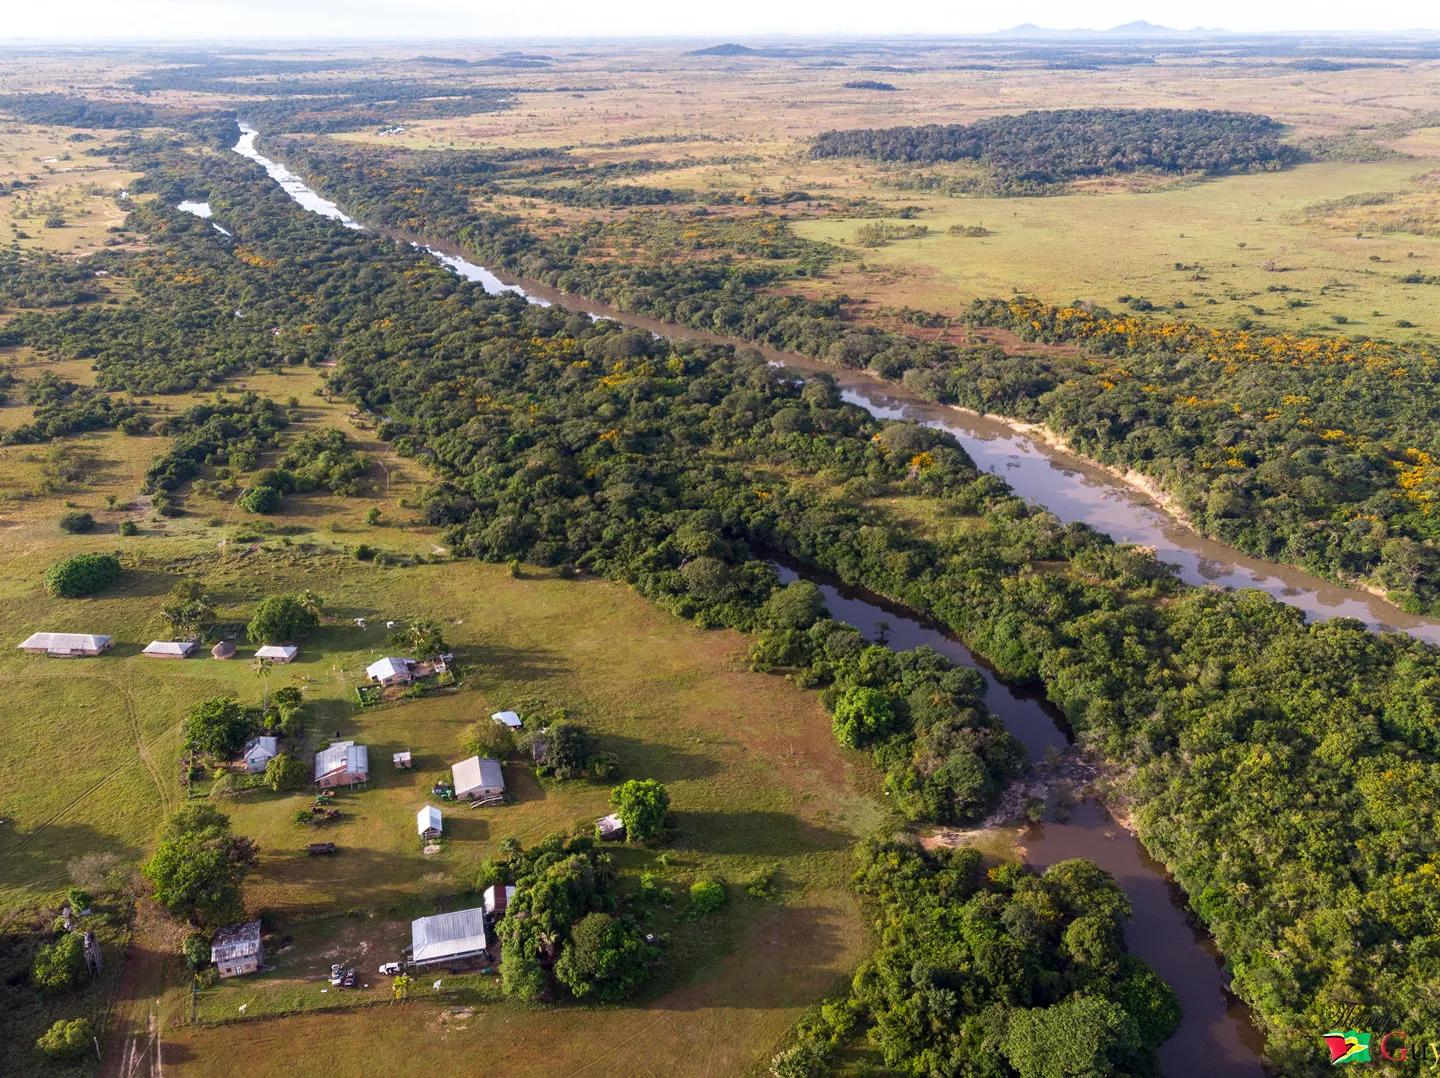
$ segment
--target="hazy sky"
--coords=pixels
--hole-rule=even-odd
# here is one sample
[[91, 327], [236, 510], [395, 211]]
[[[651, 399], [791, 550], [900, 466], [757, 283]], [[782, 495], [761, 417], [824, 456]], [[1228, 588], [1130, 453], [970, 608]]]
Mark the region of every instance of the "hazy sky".
[[690, 0], [548, 0], [542, 3], [487, 0], [45, 0], [5, 0], [0, 5], [0, 42], [20, 38], [83, 39], [314, 38], [573, 37], [591, 35], [688, 35], [734, 37], [780, 33], [807, 35], [992, 31], [1027, 21], [1049, 27], [1104, 28], [1139, 19], [1181, 28], [1200, 26], [1238, 30], [1304, 29], [1378, 31], [1440, 26], [1440, 6], [1432, 0], [1378, 0], [1368, 3], [1307, 0], [1025, 0], [1005, 4], [972, 0], [904, 0], [882, 4], [872, 0]]

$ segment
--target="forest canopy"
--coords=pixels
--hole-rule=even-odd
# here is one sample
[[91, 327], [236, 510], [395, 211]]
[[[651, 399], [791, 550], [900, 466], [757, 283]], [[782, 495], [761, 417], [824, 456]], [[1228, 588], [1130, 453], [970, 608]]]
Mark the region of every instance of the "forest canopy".
[[1011, 184], [1061, 183], [1081, 177], [1153, 169], [1165, 172], [1202, 172], [1214, 174], [1283, 168], [1300, 160], [1300, 151], [1279, 142], [1284, 126], [1266, 116], [1232, 111], [1149, 108], [1145, 109], [1073, 109], [1038, 111], [986, 118], [972, 124], [930, 125], [826, 132], [816, 137], [810, 153], [817, 158], [864, 157], [882, 161], [933, 164], [938, 162], [977, 161]]

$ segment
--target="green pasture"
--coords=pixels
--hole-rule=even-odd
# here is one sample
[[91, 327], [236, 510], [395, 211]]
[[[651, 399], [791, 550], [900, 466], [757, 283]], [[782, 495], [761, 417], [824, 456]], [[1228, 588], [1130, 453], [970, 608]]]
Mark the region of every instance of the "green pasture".
[[[1366, 232], [1305, 218], [1305, 208], [1359, 193], [1415, 189], [1414, 177], [1435, 162], [1417, 158], [1364, 164], [1313, 164], [1282, 172], [1242, 175], [1146, 190], [1087, 191], [1051, 197], [946, 198], [876, 186], [876, 194], [888, 203], [923, 207], [915, 222], [929, 226], [929, 235], [872, 248], [848, 246], [868, 268], [901, 273], [890, 282], [847, 282], [848, 291], [886, 303], [957, 314], [974, 298], [1023, 293], [1061, 304], [1088, 299], [1119, 309], [1118, 296], [1141, 297], [1176, 314], [1208, 325], [1233, 328], [1241, 317], [1284, 331], [1340, 332], [1405, 339], [1440, 332], [1440, 286], [1404, 283], [1399, 278], [1414, 273], [1440, 276], [1440, 237]], [[806, 238], [852, 245], [863, 219], [824, 218], [797, 220], [793, 228]], [[949, 235], [951, 225], [982, 225], [992, 234], [980, 237]]]

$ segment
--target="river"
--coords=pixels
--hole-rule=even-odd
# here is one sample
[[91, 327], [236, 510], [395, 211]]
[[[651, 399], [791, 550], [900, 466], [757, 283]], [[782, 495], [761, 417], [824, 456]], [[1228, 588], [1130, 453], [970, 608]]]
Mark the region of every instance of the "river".
[[[1254, 558], [1224, 544], [1202, 537], [1161, 509], [1149, 497], [1105, 471], [997, 419], [924, 400], [906, 388], [863, 371], [849, 371], [802, 355], [761, 347], [767, 359], [803, 373], [822, 371], [835, 378], [845, 399], [882, 418], [911, 420], [952, 433], [980, 469], [999, 475], [1020, 496], [1048, 510], [1065, 523], [1081, 522], [1115, 539], [1153, 549], [1160, 560], [1177, 565], [1180, 577], [1188, 584], [1256, 588], [1304, 611], [1313, 620], [1351, 616], [1375, 630], [1403, 632], [1440, 645], [1440, 622], [1410, 614], [1364, 590], [1327, 581], [1290, 566]], [[479, 284], [490, 294], [512, 293], [540, 305], [556, 304], [667, 336], [754, 347], [749, 342], [631, 314], [585, 298], [568, 295], [539, 282], [517, 279], [508, 281], [465, 258], [464, 253], [432, 239], [400, 233], [388, 233], [423, 250], [461, 277]], [[243, 123], [234, 151], [261, 165], [301, 206], [357, 229], [365, 227], [304, 184], [292, 171], [257, 152], [257, 130]]]
[[[1149, 858], [1138, 840], [1093, 802], [1081, 802], [1066, 821], [1033, 826], [1023, 836], [1021, 850], [1026, 862], [1040, 868], [1071, 857], [1087, 857], [1112, 875], [1130, 899], [1134, 915], [1125, 932], [1128, 947], [1148, 961], [1177, 992], [1185, 1013], [1179, 1030], [1159, 1050], [1166, 1078], [1262, 1078], [1261, 1039], [1243, 1004], [1230, 995], [1214, 945], [1187, 922], [1180, 893], [1169, 883], [1163, 866]], [[1099, 520], [1104, 514], [1079, 515], [1088, 503], [1109, 503], [1120, 524], [1134, 524], [1141, 510], [1160, 520], [1159, 511], [1142, 505], [1102, 472], [1061, 462], [1053, 450], [1023, 438], [1001, 425], [906, 397], [904, 390], [856, 372], [843, 371], [791, 354], [762, 349], [769, 358], [801, 371], [825, 370], [838, 378], [846, 398], [881, 415], [918, 419], [953, 431], [982, 467], [990, 467], [1029, 497], [1015, 473], [1050, 473], [1051, 485], [1036, 484], [1036, 499], [1064, 519]], [[956, 662], [979, 670], [987, 681], [987, 704], [1036, 761], [1052, 749], [1065, 752], [1070, 740], [1059, 713], [1035, 693], [1006, 683], [959, 641], [905, 609], [800, 565], [781, 565], [783, 579], [802, 574], [820, 586], [830, 613], [873, 639], [883, 638], [900, 651], [928, 645]], [[534, 303], [555, 303], [665, 335], [740, 344], [745, 343], [624, 313], [526, 281], [507, 282], [453, 250], [419, 237], [396, 235], [396, 239], [419, 246], [462, 277], [480, 283], [489, 293], [512, 292]], [[257, 153], [255, 130], [243, 124], [235, 151], [261, 165], [302, 206], [354, 228], [364, 228], [336, 205], [310, 190], [293, 172]], [[1219, 572], [1198, 556], [1193, 563], [1202, 574]], [[1219, 565], [1234, 566], [1234, 553]]]

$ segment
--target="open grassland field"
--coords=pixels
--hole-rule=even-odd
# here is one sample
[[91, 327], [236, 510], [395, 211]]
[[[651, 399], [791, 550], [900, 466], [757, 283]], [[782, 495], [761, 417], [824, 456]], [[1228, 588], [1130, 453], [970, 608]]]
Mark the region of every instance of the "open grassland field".
[[22, 249], [37, 248], [81, 256], [120, 242], [114, 235], [127, 212], [118, 195], [132, 184], [139, 174], [110, 165], [104, 155], [87, 155], [85, 151], [102, 149], [110, 132], [63, 127], [0, 122], [0, 242], [16, 242]]
[[[1403, 341], [1432, 338], [1437, 328], [1437, 286], [1404, 278], [1433, 275], [1440, 263], [1440, 237], [1381, 229], [1371, 206], [1316, 218], [1310, 208], [1344, 199], [1357, 190], [1407, 190], [1421, 165], [1414, 161], [1365, 163], [1320, 163], [1284, 172], [1229, 177], [1140, 193], [1080, 193], [1048, 197], [986, 198], [904, 198], [903, 203], [922, 207], [928, 235], [867, 248], [856, 241], [865, 219], [807, 220], [795, 225], [802, 237], [840, 243], [858, 252], [864, 267], [839, 275], [832, 288], [885, 304], [910, 306], [957, 315], [975, 298], [1020, 293], [1064, 304], [1085, 299], [1117, 308], [1132, 298], [1199, 324], [1233, 328], [1244, 321], [1304, 334], [1357, 333]], [[955, 235], [949, 229], [981, 225], [986, 236]]]

